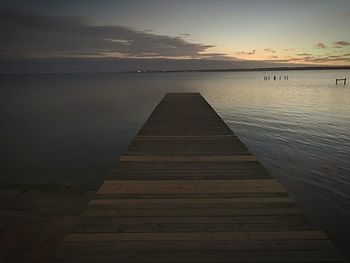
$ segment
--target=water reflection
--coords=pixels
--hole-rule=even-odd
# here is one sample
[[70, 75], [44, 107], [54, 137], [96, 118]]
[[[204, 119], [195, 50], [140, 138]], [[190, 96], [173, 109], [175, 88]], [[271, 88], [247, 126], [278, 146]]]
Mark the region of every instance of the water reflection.
[[234, 131], [280, 182], [286, 186], [296, 199], [308, 209], [315, 221], [327, 226], [329, 232], [345, 250], [350, 244], [346, 237], [350, 235], [350, 228], [347, 223], [350, 219], [350, 86], [335, 85], [334, 79], [350, 75], [348, 71], [299, 71], [285, 73], [271, 72], [270, 75], [289, 75], [289, 80], [263, 81], [264, 72], [226, 73], [119, 74], [2, 75], [0, 93], [2, 128], [0, 134], [2, 139], [1, 156], [1, 173], [4, 180], [9, 182], [66, 184], [66, 183], [97, 186], [105, 179], [117, 156], [123, 152], [155, 106], [166, 92], [200, 91]]

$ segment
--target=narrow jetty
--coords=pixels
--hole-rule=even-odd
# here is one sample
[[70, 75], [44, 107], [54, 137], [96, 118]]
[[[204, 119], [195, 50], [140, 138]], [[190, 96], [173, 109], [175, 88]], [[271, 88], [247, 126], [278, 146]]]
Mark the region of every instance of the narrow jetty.
[[167, 93], [137, 135], [127, 151], [118, 161], [109, 179], [104, 182], [81, 216], [81, 222], [74, 227], [54, 256], [53, 262], [139, 263], [144, 262], [155, 263], [270, 262], [345, 262], [323, 231], [313, 225], [300, 207], [294, 201], [285, 190], [262, 166], [199, 93]]

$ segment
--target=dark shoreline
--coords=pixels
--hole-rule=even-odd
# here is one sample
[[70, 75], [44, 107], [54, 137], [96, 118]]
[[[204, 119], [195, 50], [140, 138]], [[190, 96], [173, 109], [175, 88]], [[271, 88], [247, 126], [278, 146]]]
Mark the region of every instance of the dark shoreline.
[[165, 71], [157, 70], [146, 70], [130, 71], [126, 71], [114, 72], [117, 73], [172, 73], [185, 72], [183, 73], [190, 72], [240, 72], [269, 71], [293, 71], [314, 70], [350, 70], [350, 66], [338, 66], [334, 67], [330, 66], [325, 66], [327, 67], [282, 67], [260, 68], [249, 68], [227, 69], [210, 69], [188, 70], [163, 70]]
[[6, 184], [0, 184], [0, 224], [1, 246], [0, 261], [5, 263], [24, 262], [43, 263], [48, 262], [51, 256], [57, 248], [65, 236], [75, 224], [79, 222], [81, 213], [90, 199], [94, 196], [95, 190], [86, 190], [78, 186], [42, 185]]

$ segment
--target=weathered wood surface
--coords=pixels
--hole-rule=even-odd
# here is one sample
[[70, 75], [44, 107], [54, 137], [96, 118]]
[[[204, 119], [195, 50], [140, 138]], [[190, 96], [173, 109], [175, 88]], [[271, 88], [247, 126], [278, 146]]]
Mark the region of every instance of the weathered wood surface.
[[53, 262], [148, 262], [152, 263], [213, 262], [345, 262], [324, 233], [312, 224], [303, 211], [276, 180], [272, 178], [262, 166], [208, 104], [199, 93], [170, 93], [165, 96], [138, 134], [125, 154], [120, 158], [112, 172], [110, 179], [104, 183], [81, 216], [81, 221], [66, 238], [54, 257]]

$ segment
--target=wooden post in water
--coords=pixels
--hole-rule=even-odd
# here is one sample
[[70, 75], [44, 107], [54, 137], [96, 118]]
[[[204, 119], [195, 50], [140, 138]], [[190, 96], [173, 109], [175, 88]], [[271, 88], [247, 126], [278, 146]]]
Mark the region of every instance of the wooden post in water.
[[345, 86], [346, 84], [346, 80], [348, 79], [344, 78], [342, 79], [336, 79], [336, 86], [338, 83], [338, 81], [342, 81]]

